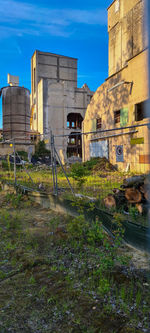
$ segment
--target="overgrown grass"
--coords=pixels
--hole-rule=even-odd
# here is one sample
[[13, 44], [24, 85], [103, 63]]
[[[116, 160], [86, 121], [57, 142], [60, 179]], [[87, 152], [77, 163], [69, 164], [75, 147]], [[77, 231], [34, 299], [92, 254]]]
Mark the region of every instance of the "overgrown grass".
[[[123, 333], [127, 332], [134, 333], [149, 332], [150, 326], [149, 310], [150, 290], [150, 280], [139, 271], [135, 269], [128, 251], [121, 243], [123, 231], [120, 217], [116, 216], [115, 221], [119, 226], [113, 240], [103, 230], [101, 221], [85, 221], [82, 212], [82, 201], [78, 200], [79, 217], [73, 218], [55, 213], [49, 210], [45, 210], [31, 203], [27, 197], [22, 197], [6, 196], [3, 201], [3, 207], [0, 211], [0, 248], [1, 266], [0, 271], [1, 287], [1, 332], [38, 332], [42, 333], [49, 332], [93, 332], [110, 333], [119, 331]], [[89, 210], [93, 209], [92, 204]]]

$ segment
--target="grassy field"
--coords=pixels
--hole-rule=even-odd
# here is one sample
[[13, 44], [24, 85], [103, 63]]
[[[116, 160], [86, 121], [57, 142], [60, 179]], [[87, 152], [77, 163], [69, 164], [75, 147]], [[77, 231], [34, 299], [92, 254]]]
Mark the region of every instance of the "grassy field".
[[[106, 172], [90, 173], [84, 176], [84, 182], [82, 186], [79, 186], [78, 182], [72, 177], [70, 169], [66, 169], [67, 174], [70, 182], [75, 191], [78, 192], [89, 195], [92, 195], [96, 197], [105, 195], [111, 192], [113, 188], [119, 188], [122, 183], [124, 178], [133, 175], [130, 173], [122, 173], [118, 171], [112, 172], [108, 171]], [[28, 175], [25, 170], [18, 167], [16, 177], [17, 175], [17, 180], [18, 184], [27, 185], [31, 187], [37, 187], [42, 183], [46, 191], [52, 191], [53, 187], [53, 181], [52, 172], [51, 168], [47, 169], [36, 167], [27, 170]], [[58, 187], [68, 190], [69, 186], [67, 180], [59, 166], [57, 168]], [[0, 171], [0, 179], [2, 180], [4, 179], [9, 181], [14, 182], [14, 172], [12, 171], [5, 170], [1, 168]], [[29, 176], [29, 174], [33, 181], [33, 184]]]
[[72, 333], [84, 332], [91, 333], [135, 333], [150, 332], [149, 306], [150, 302], [150, 286], [148, 258], [135, 250], [132, 250], [121, 243], [123, 230], [120, 221], [118, 221], [118, 228], [113, 241], [103, 230], [99, 219], [94, 223], [85, 221], [79, 204], [80, 216], [74, 219], [43, 208], [31, 202], [26, 196], [18, 195], [4, 195], [0, 192], [0, 281], [1, 286], [0, 297], [1, 312], [0, 317], [0, 333], [10, 332], [14, 333], [27, 332], [40, 333], [51, 332]]
[[[133, 176], [135, 174], [130, 172], [126, 173], [115, 170], [112, 165], [108, 163], [104, 158], [100, 164], [99, 159], [94, 159], [91, 161], [93, 162], [89, 161], [80, 165], [75, 166], [75, 172], [72, 167], [65, 166], [65, 170], [68, 176], [71, 185], [75, 193], [81, 194], [95, 199], [98, 207], [102, 209], [106, 209], [103, 203], [103, 200], [108, 194], [113, 193], [113, 188], [118, 188], [122, 185], [125, 178]], [[53, 182], [52, 169], [49, 167], [39, 166], [35, 166], [29, 165], [27, 168], [27, 173], [22, 167], [17, 167], [17, 171], [16, 175], [17, 179], [17, 184], [32, 188], [32, 189], [39, 190], [49, 193], [53, 193]], [[58, 189], [59, 195], [63, 196], [70, 199], [72, 198], [72, 194], [66, 178], [61, 168], [57, 166], [57, 171]], [[147, 212], [140, 216], [136, 207], [131, 205], [128, 212], [128, 220], [134, 223], [138, 223], [144, 226], [148, 226]], [[2, 180], [14, 183], [14, 178], [13, 165], [7, 165], [7, 162], [5, 162], [5, 169], [3, 168], [0, 169], [0, 180]], [[120, 206], [119, 212], [124, 215], [124, 207]]]

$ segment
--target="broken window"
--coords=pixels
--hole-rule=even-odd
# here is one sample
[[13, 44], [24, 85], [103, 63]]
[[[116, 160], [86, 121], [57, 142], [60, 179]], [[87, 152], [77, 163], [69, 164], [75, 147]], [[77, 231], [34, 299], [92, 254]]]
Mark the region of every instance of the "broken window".
[[72, 129], [71, 128], [75, 129], [79, 128], [81, 129], [83, 118], [79, 113], [69, 113], [67, 117], [67, 128], [68, 128]]
[[116, 111], [114, 113], [114, 122], [115, 124], [120, 123], [120, 110]]
[[135, 121], [140, 121], [144, 119], [145, 117], [146, 119], [145, 108], [145, 102], [140, 102], [142, 103], [139, 103], [135, 105]]
[[70, 142], [71, 144], [75, 144], [75, 138], [71, 138]]
[[75, 156], [82, 157], [82, 143], [81, 134], [79, 133], [70, 133], [69, 137], [68, 138], [67, 155], [67, 157]]
[[99, 119], [96, 119], [96, 129], [101, 129], [102, 125], [102, 123], [101, 118], [97, 118]]

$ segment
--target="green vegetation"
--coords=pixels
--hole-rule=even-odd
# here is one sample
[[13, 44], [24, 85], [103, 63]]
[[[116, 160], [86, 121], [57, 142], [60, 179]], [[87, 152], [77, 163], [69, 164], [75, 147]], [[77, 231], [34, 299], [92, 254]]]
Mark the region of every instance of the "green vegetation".
[[77, 180], [77, 184], [80, 189], [81, 187], [85, 182], [86, 180], [85, 178], [87, 175], [87, 171], [83, 165], [84, 164], [78, 163], [74, 163], [71, 168], [71, 172], [70, 175], [76, 182]]
[[39, 141], [36, 146], [35, 149], [35, 155], [34, 155], [36, 158], [41, 157], [45, 157], [46, 155], [50, 155], [50, 151], [46, 149], [46, 145], [44, 140], [40, 141]]
[[[81, 199], [74, 203], [78, 205], [79, 216], [74, 218], [56, 213], [50, 210], [44, 209], [34, 204], [25, 196], [10, 194], [5, 197], [1, 195], [0, 222], [0, 253], [1, 313], [0, 317], [1, 327], [1, 332], [37, 332], [41, 333], [56, 332], [87, 332], [110, 333], [114, 332], [127, 333], [136, 333], [149, 332], [150, 328], [149, 308], [150, 294], [150, 286], [149, 271], [143, 272], [135, 268], [131, 258], [131, 253], [122, 243], [123, 230], [121, 217], [118, 213], [113, 217], [117, 227], [113, 240], [103, 229], [101, 222], [97, 217], [95, 221], [84, 219]], [[93, 204], [90, 204], [89, 211], [93, 210]]]
[[[107, 209], [104, 205], [104, 199], [109, 194], [114, 194], [112, 189], [120, 189], [125, 179], [135, 174], [130, 172], [127, 173], [116, 171], [106, 158], [92, 158], [91, 160], [84, 163], [76, 163], [70, 166], [65, 166], [65, 169], [70, 182], [75, 192], [95, 199], [97, 207], [101, 209]], [[33, 183], [22, 166], [17, 166], [17, 184], [32, 188], [32, 189], [39, 190], [39, 186], [45, 191], [49, 193], [53, 193], [53, 183], [52, 170], [50, 166], [47, 166], [27, 164], [26, 167], [33, 181]], [[143, 214], [140, 214], [136, 206], [128, 205], [128, 219], [134, 222], [147, 226], [148, 220], [146, 217], [147, 208], [143, 208]], [[59, 195], [70, 199], [71, 197], [70, 189], [66, 178], [60, 166], [57, 166], [57, 174], [59, 191]], [[14, 183], [14, 178], [13, 165], [7, 160], [2, 162], [2, 166], [0, 173], [1, 180], [9, 181], [10, 183]], [[45, 147], [45, 142], [41, 141], [37, 144], [35, 157], [50, 154]], [[117, 212], [121, 213], [124, 217], [124, 205], [126, 206], [125, 200], [123, 205], [117, 206]], [[114, 208], [110, 212], [115, 214], [116, 209]], [[21, 152], [18, 154], [22, 154], [25, 152]]]
[[22, 160], [27, 161], [28, 161], [28, 153], [24, 151], [17, 151], [17, 153]]

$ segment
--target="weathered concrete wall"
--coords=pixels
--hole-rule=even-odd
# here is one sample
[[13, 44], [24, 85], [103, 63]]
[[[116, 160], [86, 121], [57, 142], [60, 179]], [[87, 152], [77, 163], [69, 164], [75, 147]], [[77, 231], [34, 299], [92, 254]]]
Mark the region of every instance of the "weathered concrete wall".
[[[13, 154], [13, 147], [9, 147], [11, 146], [7, 144], [0, 144], [0, 156], [3, 156], [9, 154]], [[28, 153], [30, 148], [32, 147], [32, 151], [34, 155], [35, 152], [35, 146], [31, 144], [30, 145], [26, 144], [27, 145], [20, 144], [16, 144], [15, 147], [16, 151], [24, 151]]]
[[[79, 113], [84, 119], [85, 112], [90, 99], [91, 99], [92, 93], [87, 86], [82, 88], [78, 88], [74, 89], [73, 87], [68, 87], [67, 82], [51, 83], [51, 80], [43, 80], [43, 85], [39, 86], [38, 95], [39, 100], [41, 104], [38, 102], [39, 109], [38, 110], [39, 114], [38, 119], [41, 120], [41, 124], [43, 123], [43, 128], [44, 134], [48, 129], [52, 129], [54, 135], [63, 135], [68, 134], [68, 135], [72, 132], [81, 132], [80, 129], [75, 130], [67, 128], [67, 117], [69, 113]], [[56, 148], [60, 155], [63, 162], [67, 159], [66, 153], [67, 147], [67, 142], [68, 138], [59, 137], [55, 139]], [[43, 104], [43, 110], [42, 108], [42, 102]], [[39, 124], [39, 130], [41, 125]], [[41, 109], [40, 110], [40, 105], [41, 105]], [[47, 146], [49, 148], [51, 147]]]
[[[78, 130], [68, 129], [67, 126], [67, 117], [69, 113], [73, 113], [80, 114], [84, 119], [85, 112], [88, 105], [93, 94], [86, 84], [81, 88], [77, 88], [77, 59], [53, 54], [36, 51], [32, 58], [32, 77], [33, 81], [32, 88], [32, 95], [31, 100], [34, 104], [34, 109], [32, 125], [32, 129], [42, 134], [51, 129], [54, 135], [67, 134], [69, 135], [71, 132], [75, 132]], [[60, 155], [63, 162], [66, 160], [67, 138], [60, 138], [55, 140], [56, 147]], [[79, 128], [78, 132], [82, 130]], [[34, 79], [35, 81], [35, 88], [34, 85]], [[50, 146], [46, 147], [50, 149]]]
[[[84, 132], [92, 131], [96, 130], [95, 125], [96, 124], [95, 119], [101, 118], [102, 122], [102, 129], [120, 128], [120, 123], [116, 124], [114, 122], [114, 112], [123, 108], [127, 108], [128, 112], [128, 120], [125, 126], [147, 123], [150, 119], [144, 119], [140, 121], [135, 121], [135, 105], [148, 99], [148, 87], [147, 64], [147, 59], [148, 51], [145, 50], [129, 61], [127, 65], [123, 70], [109, 78], [104, 84], [100, 86], [94, 95], [87, 109], [83, 124], [84, 128]], [[90, 159], [90, 143], [94, 140], [100, 138], [104, 138], [109, 140], [109, 158], [111, 163], [117, 164], [120, 169], [125, 169], [129, 162], [131, 170], [135, 170], [145, 172], [150, 169], [150, 164], [147, 162], [142, 164], [142, 155], [149, 155], [149, 131], [146, 126], [140, 128], [136, 128], [137, 132], [131, 135], [126, 134], [110, 138], [107, 138], [107, 136], [121, 133], [123, 131], [113, 131], [109, 133], [90, 135], [85, 135], [83, 145], [84, 152], [83, 157], [84, 161]], [[124, 162], [116, 163], [116, 145], [123, 145], [124, 151]], [[144, 144], [131, 145], [131, 138], [144, 138]], [[118, 83], [123, 81], [128, 83], [133, 81], [133, 85], [124, 83], [111, 91], [107, 91]], [[130, 130], [126, 130], [128, 133]], [[148, 161], [149, 157], [146, 158]]]
[[[44, 82], [43, 84], [43, 79], [41, 79], [38, 84], [38, 111], [39, 109], [38, 116], [38, 131], [42, 134], [44, 133], [43, 118], [44, 114], [43, 116], [43, 106], [44, 108], [43, 101], [43, 90], [44, 90], [43, 86]], [[37, 117], [37, 114], [36, 115]], [[36, 122], [36, 119], [35, 120]]]
[[[77, 59], [63, 56], [45, 52], [35, 51], [33, 58], [33, 65], [31, 66], [35, 66], [36, 72], [36, 86], [40, 79], [42, 78], [51, 80], [51, 82], [56, 82], [67, 81], [68, 85], [75, 87], [77, 86]], [[33, 69], [32, 67], [32, 71], [33, 73]], [[35, 61], [36, 58], [36, 63]]]
[[145, 29], [144, 28], [145, 23], [144, 14], [144, 0], [116, 0], [108, 9], [108, 21], [109, 43], [109, 75], [113, 74], [125, 66], [128, 60], [140, 52], [146, 47], [148, 46], [148, 42]]
[[8, 139], [15, 139], [16, 142], [21, 142], [23, 143], [30, 142], [30, 93], [28, 89], [22, 87], [8, 86], [9, 87], [4, 87], [2, 90], [2, 97], [3, 119], [3, 136], [5, 140]]

